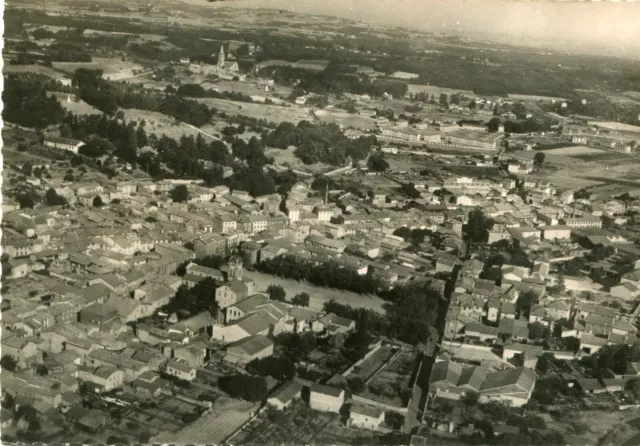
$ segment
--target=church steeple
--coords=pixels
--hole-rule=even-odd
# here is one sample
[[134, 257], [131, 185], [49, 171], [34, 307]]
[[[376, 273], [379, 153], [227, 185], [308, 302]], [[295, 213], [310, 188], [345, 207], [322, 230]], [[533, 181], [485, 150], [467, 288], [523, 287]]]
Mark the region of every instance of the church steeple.
[[224, 44], [221, 44], [221, 46], [218, 58], [218, 62], [217, 64], [218, 68], [223, 68], [225, 63], [225, 59]]

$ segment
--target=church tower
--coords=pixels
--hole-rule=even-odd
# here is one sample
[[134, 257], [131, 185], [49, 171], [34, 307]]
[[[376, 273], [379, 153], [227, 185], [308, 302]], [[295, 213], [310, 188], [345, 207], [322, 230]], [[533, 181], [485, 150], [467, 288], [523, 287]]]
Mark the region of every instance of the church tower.
[[221, 44], [221, 46], [218, 58], [218, 62], [217, 64], [218, 68], [224, 68], [225, 60], [224, 44]]
[[237, 255], [233, 255], [229, 260], [227, 266], [227, 280], [231, 281], [232, 280], [242, 280], [243, 270], [243, 261], [241, 257]]

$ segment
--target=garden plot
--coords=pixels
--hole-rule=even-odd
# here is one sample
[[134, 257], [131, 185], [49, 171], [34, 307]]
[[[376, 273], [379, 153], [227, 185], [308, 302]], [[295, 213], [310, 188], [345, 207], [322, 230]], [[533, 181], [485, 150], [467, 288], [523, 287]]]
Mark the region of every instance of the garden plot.
[[400, 351], [386, 364], [376, 373], [367, 385], [367, 388], [360, 396], [398, 407], [404, 407], [411, 395], [411, 379], [417, 358], [417, 354], [413, 352]]
[[346, 428], [340, 420], [338, 414], [311, 410], [304, 402], [296, 401], [282, 412], [271, 410], [265, 410], [254, 420], [244, 426], [240, 432], [228, 440], [232, 444], [252, 445], [275, 444], [319, 444], [348, 445], [355, 444], [354, 439], [367, 440], [364, 444], [375, 444], [371, 439], [376, 434], [366, 431]]
[[368, 380], [394, 355], [397, 350], [397, 347], [387, 346], [382, 346], [360, 364], [354, 368], [348, 376], [349, 378], [353, 378], [357, 377], [366, 382]]

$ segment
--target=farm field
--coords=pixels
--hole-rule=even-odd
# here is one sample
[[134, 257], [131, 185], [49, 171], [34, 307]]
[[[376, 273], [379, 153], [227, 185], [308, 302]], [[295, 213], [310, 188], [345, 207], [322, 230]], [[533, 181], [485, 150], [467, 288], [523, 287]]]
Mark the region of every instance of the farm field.
[[442, 87], [434, 86], [423, 85], [413, 84], [409, 84], [408, 89], [407, 96], [411, 93], [414, 94], [424, 92], [430, 95], [435, 95], [437, 96], [442, 93], [451, 94], [457, 93], [461, 93], [466, 95], [473, 96], [473, 92], [469, 90], [460, 90]]
[[68, 73], [74, 73], [76, 69], [80, 68], [95, 69], [103, 70], [103, 77], [112, 80], [117, 80], [135, 76], [134, 70], [142, 70], [142, 66], [132, 62], [124, 62], [120, 59], [116, 58], [104, 58], [94, 57], [92, 62], [53, 62], [53, 67]]
[[225, 99], [207, 98], [195, 98], [193, 99], [208, 106], [215, 108], [220, 112], [224, 112], [231, 115], [239, 115], [246, 116], [257, 119], [263, 119], [269, 122], [273, 122], [278, 123], [286, 121], [296, 123], [303, 120], [312, 120], [310, 113], [310, 109], [306, 107], [300, 107], [293, 105], [287, 107], [252, 103], [237, 102]]
[[376, 128], [375, 120], [365, 113], [361, 114], [353, 114], [338, 110], [316, 110], [314, 113], [319, 120], [323, 122], [335, 123], [344, 126], [344, 128], [355, 127], [353, 128], [372, 129]]
[[256, 290], [263, 293], [269, 285], [273, 284], [282, 286], [285, 290], [289, 299], [298, 293], [305, 292], [311, 296], [309, 308], [319, 311], [323, 309], [324, 303], [334, 299], [340, 303], [362, 308], [370, 309], [383, 314], [385, 313], [383, 306], [386, 302], [377, 296], [370, 296], [358, 294], [352, 292], [340, 290], [318, 287], [307, 282], [298, 282], [294, 280], [273, 276], [255, 271], [250, 271], [244, 270], [244, 277], [251, 279], [255, 282]]
[[3, 68], [3, 73], [7, 74], [12, 73], [30, 73], [44, 75], [52, 78], [58, 80], [69, 79], [69, 77], [62, 73], [51, 68], [38, 65], [21, 65], [5, 64]]
[[526, 102], [529, 101], [533, 102], [542, 101], [562, 101], [566, 100], [565, 98], [534, 95], [516, 94], [508, 94], [508, 97], [513, 100]]
[[640, 133], [640, 126], [625, 124], [617, 122], [605, 121], [591, 121], [587, 123], [590, 125], [596, 125], [596, 126], [613, 130], [633, 132], [636, 133]]
[[543, 153], [554, 155], [568, 155], [566, 156], [589, 154], [606, 153], [602, 150], [585, 146], [569, 146], [553, 149], [547, 150]]

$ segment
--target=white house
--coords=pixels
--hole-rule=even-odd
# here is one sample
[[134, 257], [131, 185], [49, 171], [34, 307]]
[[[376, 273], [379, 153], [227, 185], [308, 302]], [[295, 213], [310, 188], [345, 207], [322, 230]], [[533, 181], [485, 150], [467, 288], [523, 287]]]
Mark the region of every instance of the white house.
[[67, 151], [77, 154], [80, 147], [84, 145], [82, 141], [65, 138], [59, 137], [48, 137], [44, 139], [44, 146]]
[[359, 404], [354, 404], [350, 410], [349, 424], [352, 426], [373, 430], [377, 430], [384, 421], [385, 419], [385, 412], [378, 408]]
[[323, 385], [315, 382], [311, 387], [309, 401], [310, 407], [315, 410], [330, 412], [339, 413], [340, 409], [344, 403], [345, 393], [343, 389], [335, 387]]

